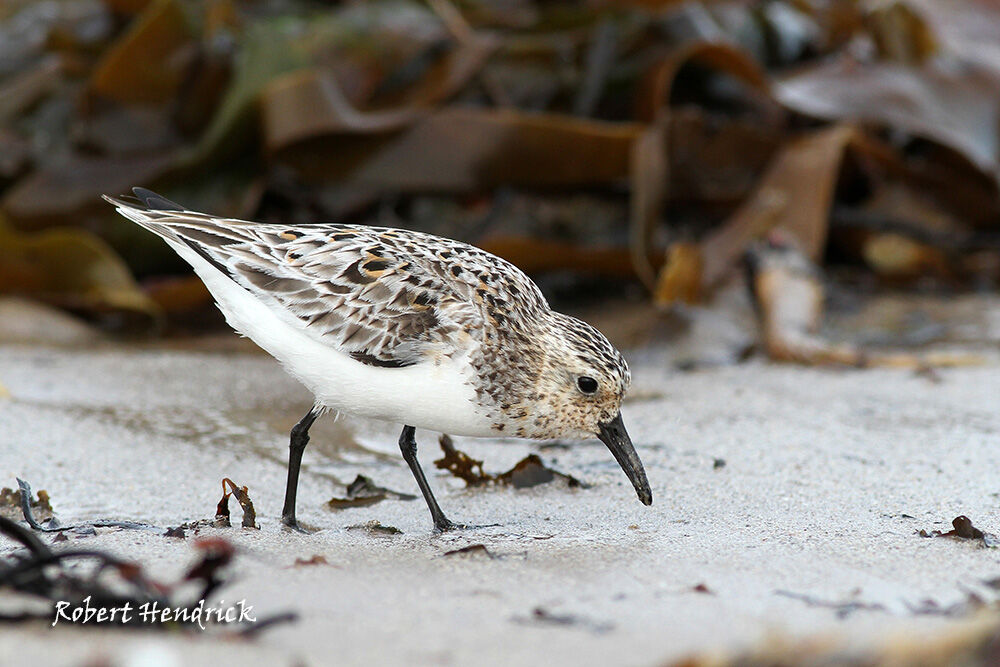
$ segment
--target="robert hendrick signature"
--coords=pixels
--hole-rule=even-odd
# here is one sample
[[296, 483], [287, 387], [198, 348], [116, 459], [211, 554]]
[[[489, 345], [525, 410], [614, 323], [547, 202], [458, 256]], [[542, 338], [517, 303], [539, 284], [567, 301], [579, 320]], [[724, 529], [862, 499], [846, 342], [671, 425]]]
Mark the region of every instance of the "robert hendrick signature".
[[62, 621], [75, 624], [85, 624], [89, 623], [102, 624], [107, 623], [128, 624], [136, 621], [149, 624], [167, 623], [197, 624], [203, 631], [209, 623], [225, 624], [249, 622], [253, 623], [257, 620], [252, 606], [241, 600], [229, 606], [224, 606], [224, 600], [220, 600], [217, 607], [206, 606], [205, 599], [200, 600], [196, 605], [185, 607], [170, 607], [154, 601], [134, 605], [130, 602], [126, 602], [119, 606], [93, 606], [91, 596], [87, 596], [81, 602], [57, 601], [52, 628]]

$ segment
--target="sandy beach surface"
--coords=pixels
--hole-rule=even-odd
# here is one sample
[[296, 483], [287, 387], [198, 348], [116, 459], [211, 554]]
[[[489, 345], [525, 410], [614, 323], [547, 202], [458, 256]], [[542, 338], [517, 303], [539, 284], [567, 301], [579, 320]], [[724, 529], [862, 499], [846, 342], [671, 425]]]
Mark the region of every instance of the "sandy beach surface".
[[[392, 500], [334, 512], [325, 504], [359, 473], [392, 490], [416, 494], [416, 487], [396, 448], [397, 426], [325, 417], [314, 428], [299, 492], [299, 517], [312, 534], [292, 533], [279, 525], [288, 430], [307, 409], [311, 399], [273, 360], [258, 354], [101, 347], [87, 351], [15, 344], [0, 346], [0, 381], [10, 397], [0, 399], [0, 486], [14, 487], [17, 476], [50, 493], [56, 513], [65, 524], [100, 518], [128, 519], [163, 528], [213, 516], [224, 476], [249, 487], [261, 529], [207, 528], [184, 539], [164, 537], [160, 531], [104, 528], [53, 546], [101, 549], [138, 562], [153, 576], [169, 581], [181, 575], [195, 558], [194, 538], [220, 535], [238, 546], [232, 581], [215, 597], [250, 604], [260, 617], [293, 610], [299, 620], [271, 627], [249, 642], [221, 638], [219, 632], [176, 633], [29, 623], [0, 627], [0, 664], [93, 665], [267, 664], [272, 665], [659, 665], [691, 655], [737, 650], [774, 637], [820, 636], [859, 646], [891, 637], [927, 637], [968, 620], [939, 612], [976, 594], [988, 603], [997, 595], [987, 582], [1000, 575], [1000, 551], [973, 541], [920, 537], [918, 530], [949, 530], [952, 518], [964, 514], [985, 531], [1000, 531], [1000, 374], [995, 362], [923, 375], [909, 371], [808, 369], [755, 363], [682, 372], [665, 370], [654, 349], [630, 354], [635, 380], [624, 415], [653, 487], [654, 505], [644, 508], [604, 445], [455, 439], [457, 446], [498, 474], [534, 452], [550, 467], [583, 481], [588, 488], [570, 488], [561, 480], [524, 489], [497, 486], [471, 489], [432, 463], [441, 456], [436, 434], [418, 431], [419, 455], [445, 510], [454, 521], [495, 525], [435, 536], [423, 501]], [[362, 527], [372, 520], [401, 532], [385, 535]], [[23, 602], [0, 592], [6, 611]], [[0, 553], [10, 554], [15, 543], [0, 537]], [[293, 566], [318, 555], [326, 564]]]

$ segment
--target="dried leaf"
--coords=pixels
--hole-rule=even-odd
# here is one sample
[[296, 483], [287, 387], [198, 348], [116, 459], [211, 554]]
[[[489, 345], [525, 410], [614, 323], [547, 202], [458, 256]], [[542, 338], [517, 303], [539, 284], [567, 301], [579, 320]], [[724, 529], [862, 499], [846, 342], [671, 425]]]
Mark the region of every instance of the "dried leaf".
[[319, 565], [329, 565], [328, 560], [323, 556], [315, 553], [313, 556], [307, 559], [297, 557], [291, 567], [293, 568], [308, 567]]
[[284, 150], [275, 158], [296, 168], [303, 179], [316, 180], [344, 178], [355, 184], [400, 191], [439, 191], [448, 192], [474, 190], [505, 184], [523, 184], [537, 187], [606, 184], [620, 183], [628, 176], [632, 143], [641, 131], [641, 126], [629, 123], [613, 123], [575, 119], [558, 115], [456, 108], [448, 108], [430, 114], [394, 137], [352, 137], [350, 143], [335, 136], [311, 139], [308, 146], [297, 145]]
[[568, 270], [580, 275], [594, 275], [619, 278], [631, 278], [634, 274], [629, 251], [623, 248], [598, 247], [536, 238], [505, 236], [490, 236], [476, 243], [479, 247], [511, 262], [527, 273], [533, 274], [551, 271]]
[[153, 0], [104, 0], [104, 3], [108, 5], [116, 14], [129, 15], [137, 14], [143, 11], [146, 7], [150, 5]]
[[[21, 491], [5, 487], [0, 490], [0, 515], [13, 520], [19, 520], [22, 516], [22, 506]], [[39, 521], [47, 521], [52, 518], [53, 512], [49, 495], [46, 490], [38, 490], [35, 498], [30, 499], [30, 509]]]
[[494, 477], [484, 472], [482, 461], [473, 459], [463, 452], [455, 448], [453, 441], [447, 434], [441, 434], [438, 440], [445, 457], [434, 461], [435, 466], [439, 469], [448, 470], [452, 475], [461, 479], [470, 487], [479, 486], [492, 481]]
[[854, 366], [863, 364], [867, 359], [860, 351], [851, 345], [835, 345], [817, 335], [822, 319], [825, 294], [819, 269], [788, 239], [775, 232], [769, 237], [768, 242], [755, 243], [748, 249], [746, 257], [751, 291], [759, 321], [765, 350], [770, 358], [777, 361], [789, 361], [807, 364], [844, 364]]
[[363, 524], [358, 524], [347, 526], [346, 530], [363, 530], [373, 535], [386, 536], [384, 535], [393, 536], [403, 534], [397, 527], [383, 525], [377, 520], [371, 520]]
[[882, 276], [895, 280], [935, 275], [944, 277], [950, 274], [946, 257], [941, 250], [896, 233], [868, 235], [863, 245], [861, 253], [868, 266]]
[[933, 37], [942, 53], [955, 57], [963, 62], [1000, 74], [1000, 13], [993, 2], [968, 1], [964, 2], [940, 2], [936, 0], [906, 0], [906, 5], [912, 7], [925, 18], [926, 22], [934, 31]]
[[223, 495], [218, 503], [216, 508], [215, 519], [213, 523], [216, 527], [231, 527], [231, 515], [229, 507], [229, 498], [231, 494], [226, 490], [225, 483], [223, 483]]
[[480, 486], [491, 483], [509, 484], [515, 488], [528, 488], [550, 482], [556, 479], [564, 480], [569, 487], [589, 488], [572, 476], [547, 468], [536, 454], [531, 454], [520, 461], [511, 469], [498, 475], [492, 475], [485, 472], [481, 461], [473, 459], [463, 452], [454, 447], [452, 439], [446, 434], [442, 434], [438, 440], [445, 456], [433, 462], [437, 468], [447, 470], [453, 475], [463, 480], [470, 487]]
[[685, 67], [693, 63], [715, 72], [727, 74], [761, 92], [764, 100], [770, 100], [769, 80], [765, 72], [747, 53], [733, 46], [719, 42], [696, 41], [684, 44], [656, 62], [648, 72], [641, 88], [638, 115], [640, 119], [651, 122], [661, 115], [664, 107], [669, 106], [673, 95], [678, 73]]
[[937, 67], [914, 68], [891, 63], [859, 64], [844, 58], [832, 63], [818, 66], [783, 79], [774, 89], [775, 95], [784, 105], [801, 113], [833, 121], [867, 121], [942, 143], [958, 151], [985, 172], [995, 176], [1000, 170], [1000, 140], [998, 136], [998, 119], [1000, 115], [1000, 99], [994, 93], [1000, 81], [997, 76], [980, 71], [947, 71]]
[[495, 481], [509, 484], [515, 488], [528, 488], [553, 481], [557, 479], [564, 480], [569, 488], [586, 487], [576, 478], [546, 467], [536, 454], [530, 454], [519, 462], [510, 470], [495, 477]]
[[786, 139], [787, 131], [783, 128], [763, 124], [744, 118], [721, 118], [698, 108], [686, 107], [671, 110], [669, 134], [669, 169], [672, 200], [682, 204], [686, 202], [703, 203], [713, 208], [735, 207], [752, 193], [760, 178]]
[[905, 2], [895, 1], [872, 7], [864, 17], [864, 25], [874, 42], [880, 58], [908, 64], [922, 64], [939, 49], [933, 31], [924, 15]]
[[148, 327], [158, 322], [162, 315], [158, 307], [139, 288], [126, 265], [103, 241], [83, 230], [53, 229], [35, 234], [21, 234], [2, 226], [0, 220], [0, 293], [15, 293], [95, 316], [118, 314], [131, 316], [131, 325], [140, 324]]
[[161, 279], [156, 281], [144, 283], [145, 290], [151, 300], [156, 303], [166, 314], [189, 313], [201, 309], [213, 303], [213, 299], [201, 279], [194, 275]]
[[654, 297], [655, 302], [662, 305], [677, 303], [696, 304], [701, 298], [703, 267], [702, 254], [695, 244], [678, 242], [668, 248], [666, 261], [657, 281]]
[[154, 0], [136, 19], [115, 45], [106, 52], [94, 71], [89, 84], [92, 93], [123, 103], [166, 103], [176, 95], [183, 77], [182, 63], [176, 56], [179, 50], [191, 41], [191, 34], [183, 12], [176, 0]]
[[746, 253], [749, 284], [760, 326], [764, 348], [770, 359], [807, 364], [836, 364], [864, 367], [904, 368], [923, 371], [937, 367], [979, 365], [984, 361], [978, 356], [961, 354], [918, 354], [884, 351], [871, 352], [849, 343], [834, 344], [818, 334], [822, 319], [825, 292], [819, 268], [801, 253], [790, 239], [776, 230], [770, 234], [767, 241], [753, 244]]
[[[256, 524], [256, 514], [246, 486], [240, 487], [229, 478], [224, 478], [222, 482], [224, 493], [223, 500], [220, 501], [219, 507], [223, 509], [225, 516], [228, 516], [228, 495], [231, 494], [236, 498], [240, 505], [243, 512], [242, 527], [247, 528], [260, 529]], [[230, 491], [226, 492], [226, 485], [230, 486]]]
[[415, 495], [397, 492], [376, 485], [371, 479], [359, 474], [346, 488], [346, 497], [342, 498], [333, 497], [326, 503], [330, 509], [337, 510], [355, 507], [363, 507], [375, 504], [389, 498], [400, 500], [412, 500], [417, 499]]
[[630, 163], [630, 178], [631, 192], [629, 217], [630, 225], [630, 247], [633, 267], [640, 278], [651, 289], [655, 288], [655, 270], [650, 260], [650, 240], [660, 221], [664, 203], [667, 199], [670, 175], [667, 154], [667, 114], [660, 114], [635, 141], [632, 148]]
[[975, 527], [970, 519], [966, 515], [961, 515], [954, 518], [952, 522], [953, 530], [945, 532], [935, 530], [930, 532], [922, 529], [917, 533], [923, 537], [946, 537], [971, 540], [981, 540], [981, 544], [986, 547], [993, 548], [1000, 547], [1000, 538], [991, 533], [987, 533]]
[[525, 625], [569, 627], [581, 629], [596, 634], [604, 634], [613, 631], [616, 626], [611, 622], [595, 621], [585, 617], [574, 614], [561, 614], [550, 611], [542, 607], [536, 607], [529, 618], [515, 617], [511, 621]]
[[440, 76], [432, 74], [425, 77], [420, 85], [410, 93], [406, 104], [384, 111], [359, 111], [350, 104], [331, 72], [316, 69], [298, 71], [275, 79], [262, 90], [261, 101], [265, 146], [271, 153], [317, 135], [382, 133], [407, 126], [425, 114], [426, 110], [453, 94], [479, 69], [496, 46], [496, 41], [485, 37], [468, 40], [447, 57]]
[[33, 173], [22, 179], [4, 193], [0, 209], [13, 222], [23, 228], [36, 228], [56, 224], [63, 224], [86, 210], [102, 210], [100, 196], [107, 192], [124, 192], [137, 183], [149, 183], [165, 171], [174, 160], [173, 155], [156, 153], [147, 155], [100, 158], [75, 156]]
[[447, 551], [442, 555], [446, 557], [457, 556], [485, 556], [491, 559], [495, 556], [489, 551], [485, 545], [481, 544], [474, 544], [454, 550]]
[[[819, 258], [826, 244], [830, 209], [844, 154], [849, 146], [863, 146], [868, 152], [876, 152], [879, 147], [850, 126], [836, 126], [815, 132], [791, 143], [780, 152], [763, 177], [754, 195], [723, 224], [699, 244], [703, 271], [701, 275], [701, 293], [706, 294], [734, 269], [749, 244], [776, 228], [814, 261]], [[661, 270], [661, 274], [668, 277], [673, 272], [683, 276], [686, 272], [668, 262]], [[688, 253], [676, 253], [675, 260], [689, 266], [696, 265]], [[676, 294], [691, 294], [689, 288]], [[674, 295], [668, 292], [662, 297]]]
[[20, 73], [4, 81], [0, 88], [0, 125], [7, 125], [26, 109], [43, 97], [54, 90], [62, 77], [64, 67], [63, 58], [59, 55], [50, 55], [43, 59], [30, 69]]
[[241, 46], [234, 63], [234, 74], [210, 124], [202, 134], [197, 144], [183, 153], [176, 166], [180, 169], [194, 169], [217, 165], [231, 165], [232, 157], [245, 154], [247, 147], [257, 144], [258, 105], [261, 92], [270, 81], [279, 75], [308, 65], [308, 55], [294, 45], [294, 32], [290, 31], [287, 23], [277, 19], [263, 19], [250, 24], [241, 35]]

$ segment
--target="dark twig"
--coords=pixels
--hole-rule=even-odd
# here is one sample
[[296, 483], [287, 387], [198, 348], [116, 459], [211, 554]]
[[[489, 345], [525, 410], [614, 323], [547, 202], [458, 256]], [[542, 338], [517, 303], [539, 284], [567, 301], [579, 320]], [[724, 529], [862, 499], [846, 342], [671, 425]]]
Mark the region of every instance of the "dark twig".
[[[116, 527], [128, 529], [154, 530], [163, 531], [160, 527], [138, 522], [111, 520], [99, 520], [69, 525], [56, 525], [44, 526], [40, 524], [34, 516], [30, 503], [32, 491], [30, 484], [20, 478], [16, 478], [20, 492], [21, 509], [25, 520], [32, 529], [42, 532], [58, 532], [77, 529], [83, 527]], [[52, 519], [50, 524], [56, 520]]]
[[295, 622], [299, 619], [297, 612], [286, 612], [270, 616], [257, 621], [253, 624], [242, 627], [237, 633], [238, 636], [246, 638], [255, 636], [261, 632], [275, 625], [284, 623]]
[[29, 550], [33, 556], [40, 557], [44, 557], [51, 554], [51, 550], [33, 534], [13, 520], [0, 516], [0, 532], [8, 536], [24, 545]]

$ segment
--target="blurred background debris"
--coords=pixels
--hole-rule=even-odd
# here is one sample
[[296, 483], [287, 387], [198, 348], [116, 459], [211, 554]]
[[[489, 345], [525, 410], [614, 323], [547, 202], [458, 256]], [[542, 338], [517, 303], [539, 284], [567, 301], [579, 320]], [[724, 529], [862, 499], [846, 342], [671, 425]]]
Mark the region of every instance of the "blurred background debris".
[[[995, 311], [1000, 269], [1000, 8], [983, 0], [831, 0], [705, 1], [377, 0], [372, 2], [124, 0], [11, 0], [0, 6], [0, 307], [0, 337], [80, 346], [111, 335], [187, 337], [224, 328], [207, 292], [160, 240], [121, 219], [98, 196], [147, 186], [195, 210], [275, 222], [339, 221], [419, 229], [475, 243], [525, 268], [561, 308], [602, 313], [610, 335], [622, 344], [677, 341], [682, 366], [739, 361], [758, 349], [773, 359], [813, 364], [925, 366], [971, 360], [911, 354], [899, 348], [950, 342], [951, 304], [958, 294]], [[896, 318], [892, 324], [863, 315], [873, 303]], [[684, 344], [707, 327], [714, 343]]]

